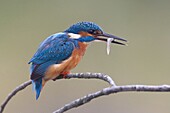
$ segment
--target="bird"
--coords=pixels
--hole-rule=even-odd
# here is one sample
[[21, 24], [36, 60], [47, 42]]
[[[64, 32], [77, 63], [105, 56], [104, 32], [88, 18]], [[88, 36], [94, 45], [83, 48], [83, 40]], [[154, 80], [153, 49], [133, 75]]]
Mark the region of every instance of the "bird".
[[86, 49], [90, 42], [100, 41], [101, 42], [107, 42], [107, 39], [110, 38], [112, 39], [111, 43], [113, 43], [121, 45], [126, 45], [123, 43], [128, 41], [126, 40], [118, 37], [111, 34], [105, 33], [100, 26], [93, 22], [83, 21], [82, 22], [78, 22], [72, 25], [65, 30], [65, 31], [53, 34], [45, 39], [39, 46], [37, 50], [33, 56], [28, 63], [29, 65], [30, 63], [30, 78], [32, 82], [33, 88], [36, 94], [36, 101], [39, 97], [42, 89], [47, 81], [52, 80], [56, 80], [58, 76], [62, 76], [64, 78], [70, 73], [71, 69], [75, 68], [82, 58], [85, 53]]

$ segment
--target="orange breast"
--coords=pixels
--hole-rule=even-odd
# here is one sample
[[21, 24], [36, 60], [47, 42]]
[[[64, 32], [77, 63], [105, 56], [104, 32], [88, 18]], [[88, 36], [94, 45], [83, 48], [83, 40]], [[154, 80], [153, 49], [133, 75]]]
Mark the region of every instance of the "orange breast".
[[79, 48], [76, 48], [73, 52], [71, 56], [68, 60], [68, 62], [67, 60], [68, 64], [65, 69], [64, 71], [67, 70], [65, 71], [69, 70], [68, 71], [72, 69], [79, 63], [85, 52], [87, 45], [86, 43], [79, 42]]
[[75, 67], [77, 67], [75, 66], [79, 63], [85, 52], [86, 51], [87, 43], [79, 42], [78, 45], [79, 43], [79, 48], [75, 48], [72, 53], [72, 54], [68, 59], [64, 61], [59, 64], [55, 64], [49, 67], [47, 72], [46, 73], [45, 77], [43, 78], [46, 80], [53, 79], [55, 78], [62, 73], [67, 72], [68, 72]]

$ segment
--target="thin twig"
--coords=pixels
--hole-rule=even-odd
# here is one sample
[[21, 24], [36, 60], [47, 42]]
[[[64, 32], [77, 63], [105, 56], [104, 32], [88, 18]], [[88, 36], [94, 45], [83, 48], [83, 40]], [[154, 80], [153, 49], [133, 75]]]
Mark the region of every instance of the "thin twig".
[[[66, 79], [75, 78], [83, 78], [88, 79], [92, 78], [99, 79], [103, 80], [107, 82], [111, 85], [113, 86], [115, 85], [113, 80], [107, 75], [100, 73], [72, 73], [74, 74], [70, 74], [66, 76]], [[20, 91], [27, 87], [27, 86], [31, 85], [31, 80], [30, 80], [28, 81], [27, 81], [17, 87], [10, 93], [8, 95], [4, 101], [1, 105], [0, 108], [0, 113], [3, 113], [4, 109], [8, 103], [12, 98], [13, 97]], [[61, 78], [63, 77], [59, 78], [59, 79], [63, 79]]]
[[112, 94], [120, 92], [135, 91], [153, 92], [170, 92], [170, 85], [155, 86], [139, 85], [128, 85], [124, 86], [114, 86], [106, 88], [103, 89], [103, 90], [95, 92], [96, 93], [89, 94], [81, 98], [75, 100], [67, 104], [63, 107], [62, 107], [59, 109], [53, 112], [54, 113], [62, 113], [71, 109], [74, 108], [78, 107], [87, 103], [93, 99], [94, 99], [101, 96]]
[[14, 98], [14, 95], [25, 88], [29, 85], [31, 84], [31, 80], [27, 81], [17, 87], [10, 93], [8, 95], [5, 100], [1, 105], [0, 113], [1, 113], [5, 110], [4, 109], [9, 101], [10, 101], [13, 96]]

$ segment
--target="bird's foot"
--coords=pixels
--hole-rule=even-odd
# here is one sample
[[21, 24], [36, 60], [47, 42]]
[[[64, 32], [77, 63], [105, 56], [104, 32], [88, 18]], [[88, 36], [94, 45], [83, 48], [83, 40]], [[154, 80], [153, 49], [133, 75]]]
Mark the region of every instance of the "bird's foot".
[[60, 74], [64, 77], [62, 78], [65, 78], [66, 79], [68, 74], [71, 72], [64, 72]]
[[51, 80], [56, 81], [58, 79], [62, 79], [63, 77], [64, 76], [60, 74], [60, 75], [53, 79]]
[[60, 75], [53, 79], [53, 81], [56, 81], [57, 79], [61, 79], [65, 78], [66, 79], [68, 74], [71, 72], [64, 72], [60, 74]]

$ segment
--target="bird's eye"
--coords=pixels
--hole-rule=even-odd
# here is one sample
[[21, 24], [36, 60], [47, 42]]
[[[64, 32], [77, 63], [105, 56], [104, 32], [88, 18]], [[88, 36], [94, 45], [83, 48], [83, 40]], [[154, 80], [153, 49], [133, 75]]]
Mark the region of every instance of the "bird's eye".
[[91, 30], [93, 29], [89, 30], [90, 35], [91, 34], [94, 34], [95, 30]]
[[98, 31], [94, 31], [93, 34], [96, 34], [94, 35], [98, 34]]
[[89, 33], [92, 34], [96, 35], [101, 34], [102, 34], [102, 32], [98, 30], [90, 30]]

